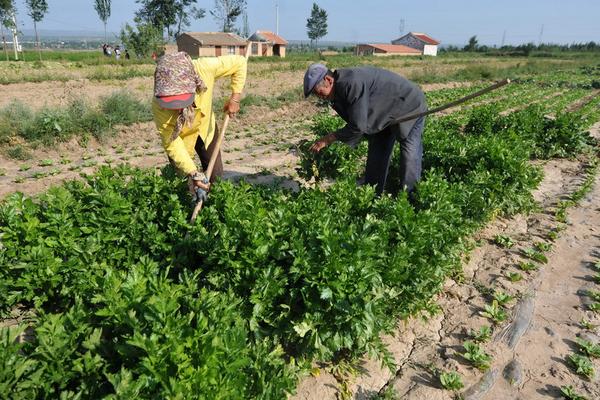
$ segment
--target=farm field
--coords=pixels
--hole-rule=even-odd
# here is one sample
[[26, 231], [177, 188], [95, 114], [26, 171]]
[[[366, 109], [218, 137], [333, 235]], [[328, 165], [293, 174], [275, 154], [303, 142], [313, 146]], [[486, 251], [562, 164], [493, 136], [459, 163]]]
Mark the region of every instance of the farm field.
[[[361, 177], [366, 146], [354, 150], [335, 144], [316, 157], [306, 152], [308, 143], [343, 124], [321, 102], [302, 99], [300, 84], [309, 59], [251, 62], [241, 113], [230, 123], [223, 150], [225, 179], [213, 188], [210, 199], [193, 227], [187, 221], [191, 209], [185, 183], [169, 168], [150, 114], [148, 94], [152, 92], [152, 64], [100, 65], [82, 62], [0, 63], [2, 95], [0, 102], [0, 357], [0, 392], [12, 398], [202, 398], [319, 399], [437, 399], [560, 398], [569, 392], [600, 399], [600, 195], [598, 153], [600, 134], [600, 58], [533, 58], [448, 55], [434, 59], [332, 57], [326, 60], [333, 68], [368, 63], [382, 66], [418, 81], [425, 91], [429, 107], [436, 107], [508, 77], [514, 82], [473, 101], [428, 118], [424, 135], [424, 177], [413, 200], [398, 193], [392, 165], [388, 195], [377, 198], [372, 190], [355, 184]], [[217, 107], [226, 87], [217, 90]]]

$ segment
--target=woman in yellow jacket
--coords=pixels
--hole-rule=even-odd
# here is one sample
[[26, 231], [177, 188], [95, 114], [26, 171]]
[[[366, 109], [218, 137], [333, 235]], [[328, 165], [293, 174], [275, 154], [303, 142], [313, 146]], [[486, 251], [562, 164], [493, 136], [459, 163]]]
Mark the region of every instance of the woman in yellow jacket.
[[[214, 147], [217, 129], [212, 108], [212, 99], [215, 81], [223, 77], [231, 77], [231, 94], [224, 107], [224, 111], [232, 116], [239, 111], [241, 93], [245, 84], [247, 69], [247, 60], [244, 56], [230, 55], [192, 60], [187, 53], [179, 52], [165, 55], [158, 60], [155, 72], [153, 110], [154, 120], [161, 137], [163, 146], [172, 164], [182, 173], [187, 175], [190, 192], [194, 195], [205, 196], [209, 186], [203, 174], [199, 172], [193, 159], [194, 153], [199, 155], [203, 169], [206, 170]], [[210, 181], [222, 175], [223, 169], [221, 155], [219, 152]]]

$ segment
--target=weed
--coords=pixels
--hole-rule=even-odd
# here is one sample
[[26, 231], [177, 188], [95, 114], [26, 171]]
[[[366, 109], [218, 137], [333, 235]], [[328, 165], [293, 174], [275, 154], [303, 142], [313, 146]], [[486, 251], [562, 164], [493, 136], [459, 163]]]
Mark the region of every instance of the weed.
[[515, 243], [509, 236], [503, 235], [496, 235], [494, 238], [494, 243], [502, 247], [507, 248], [512, 248], [515, 244]]
[[449, 372], [440, 372], [439, 379], [441, 384], [444, 389], [451, 391], [458, 391], [464, 387], [461, 376], [455, 371]]
[[514, 283], [515, 282], [521, 281], [523, 277], [520, 273], [516, 272], [508, 272], [505, 276], [509, 281]]
[[48, 176], [48, 173], [39, 171], [40, 172], [35, 172], [32, 176], [32, 178], [36, 179], [40, 179], [44, 178]]
[[527, 272], [536, 270], [539, 268], [538, 265], [535, 264], [531, 262], [526, 262], [522, 261], [516, 266], [521, 270]]
[[589, 310], [590, 310], [596, 313], [600, 313], [600, 302], [594, 302], [588, 306]]
[[52, 166], [54, 163], [55, 162], [51, 159], [43, 159], [45, 160], [41, 160], [38, 164], [38, 166], [44, 167], [48, 166]]
[[481, 315], [487, 317], [496, 324], [504, 321], [507, 317], [506, 313], [499, 305], [498, 300], [493, 300], [492, 304], [484, 306], [485, 311], [481, 311]]
[[394, 389], [393, 385], [389, 385], [384, 388], [382, 392], [378, 393], [369, 399], [374, 400], [401, 400], [401, 398], [397, 391]]
[[481, 346], [470, 341], [466, 341], [463, 345], [466, 353], [462, 353], [462, 356], [469, 361], [478, 369], [482, 371], [489, 369], [492, 358], [489, 354], [485, 353], [481, 347]]
[[567, 386], [561, 386], [561, 393], [564, 397], [565, 399], [570, 400], [587, 400], [587, 398], [577, 393], [574, 388], [570, 385], [565, 385]]
[[97, 161], [93, 160], [89, 160], [82, 163], [82, 167], [86, 168], [95, 166], [99, 163]]
[[7, 154], [10, 158], [18, 160], [27, 160], [31, 158], [32, 154], [26, 149], [22, 146], [21, 145], [17, 145], [13, 147], [12, 147], [7, 150]]
[[598, 291], [590, 290], [586, 290], [585, 294], [589, 297], [595, 301], [596, 301], [600, 302], [600, 292]]
[[575, 368], [577, 373], [584, 376], [589, 379], [593, 379], [595, 372], [591, 360], [587, 356], [577, 355], [579, 354], [569, 355], [569, 360]]
[[21, 164], [23, 165], [19, 166], [19, 171], [24, 172], [24, 171], [28, 171], [32, 166], [29, 164]]
[[576, 341], [579, 346], [581, 351], [586, 355], [593, 358], [600, 358], [600, 345], [578, 338], [577, 337]]
[[494, 300], [497, 301], [500, 306], [503, 306], [514, 299], [514, 296], [508, 295], [507, 293], [500, 291], [496, 291], [493, 295]]
[[486, 342], [490, 339], [492, 334], [492, 330], [490, 326], [484, 325], [486, 326], [481, 326], [478, 331], [471, 331], [470, 330], [469, 335], [475, 343], [482, 343]]
[[592, 323], [592, 322], [582, 318], [580, 322], [581, 327], [588, 330], [594, 330], [599, 326]]
[[544, 242], [536, 242], [534, 245], [534, 246], [538, 251], [543, 252], [547, 252], [552, 249], [552, 244]]
[[527, 257], [535, 261], [546, 264], [548, 261], [547, 257], [541, 252], [535, 249], [529, 248], [523, 250], [523, 254]]

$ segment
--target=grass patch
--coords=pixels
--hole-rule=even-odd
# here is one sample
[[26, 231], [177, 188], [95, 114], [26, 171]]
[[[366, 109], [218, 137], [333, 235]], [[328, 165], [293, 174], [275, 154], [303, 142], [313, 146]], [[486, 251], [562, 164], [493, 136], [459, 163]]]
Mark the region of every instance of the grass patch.
[[[141, 102], [125, 92], [117, 92], [102, 99], [98, 107], [93, 107], [82, 101], [75, 101], [65, 108], [45, 108], [35, 113], [27, 106], [22, 103], [15, 102], [0, 110], [0, 143], [9, 143], [11, 139], [18, 137], [22, 138], [32, 145], [40, 144], [49, 145], [59, 142], [68, 140], [76, 135], [86, 136], [90, 135], [98, 139], [114, 133], [114, 126], [118, 124], [129, 124], [151, 120], [152, 116], [150, 108], [146, 102]], [[7, 153], [11, 158], [20, 159], [28, 159], [27, 153], [23, 146], [8, 148]]]

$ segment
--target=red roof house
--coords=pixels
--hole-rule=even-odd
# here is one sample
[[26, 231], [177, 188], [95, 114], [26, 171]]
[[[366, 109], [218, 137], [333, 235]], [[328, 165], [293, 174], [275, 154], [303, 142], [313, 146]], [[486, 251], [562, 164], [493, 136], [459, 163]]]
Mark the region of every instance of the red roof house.
[[392, 44], [399, 45], [404, 45], [421, 51], [425, 55], [429, 55], [433, 56], [437, 55], [437, 47], [441, 42], [424, 33], [416, 32], [409, 32], [409, 33], [397, 39], [392, 41]]
[[248, 38], [251, 46], [251, 56], [274, 56], [285, 57], [286, 47], [288, 42], [280, 36], [270, 31], [264, 31], [258, 30]]
[[355, 55], [372, 55], [379, 56], [402, 55], [420, 55], [423, 53], [421, 51], [404, 45], [384, 44], [360, 44], [356, 46]]

